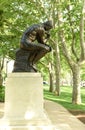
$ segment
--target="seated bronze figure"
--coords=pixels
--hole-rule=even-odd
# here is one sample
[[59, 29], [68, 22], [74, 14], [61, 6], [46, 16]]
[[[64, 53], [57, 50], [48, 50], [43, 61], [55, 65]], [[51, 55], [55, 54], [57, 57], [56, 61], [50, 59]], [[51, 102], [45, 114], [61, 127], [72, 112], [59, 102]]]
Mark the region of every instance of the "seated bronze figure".
[[46, 42], [50, 36], [49, 32], [50, 28], [51, 30], [53, 26], [52, 25], [52, 21], [46, 21], [46, 22], [38, 24], [35, 24], [26, 29], [26, 30], [22, 36], [20, 44], [20, 48], [16, 51], [16, 57], [15, 59], [13, 72], [37, 72], [36, 68], [34, 66], [36, 63], [38, 61], [47, 53], [51, 51], [51, 47], [50, 46], [46, 44]]

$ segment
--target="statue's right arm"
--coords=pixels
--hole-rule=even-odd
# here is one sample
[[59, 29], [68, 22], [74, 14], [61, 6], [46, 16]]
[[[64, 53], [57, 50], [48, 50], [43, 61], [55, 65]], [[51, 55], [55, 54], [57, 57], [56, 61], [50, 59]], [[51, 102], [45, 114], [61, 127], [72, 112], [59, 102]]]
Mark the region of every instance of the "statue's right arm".
[[31, 50], [29, 51], [33, 50], [44, 49], [49, 50], [50, 48], [48, 45], [39, 43], [40, 44], [30, 42], [29, 40], [29, 43], [27, 39], [26, 43], [24, 43], [27, 48], [27, 50]]

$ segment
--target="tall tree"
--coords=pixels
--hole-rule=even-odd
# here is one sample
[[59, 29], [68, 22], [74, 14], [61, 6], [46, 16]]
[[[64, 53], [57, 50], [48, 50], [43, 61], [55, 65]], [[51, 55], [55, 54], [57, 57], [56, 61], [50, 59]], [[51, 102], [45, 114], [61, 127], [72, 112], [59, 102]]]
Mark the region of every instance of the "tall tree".
[[55, 2], [57, 1], [53, 1], [51, 4], [51, 13], [50, 11], [51, 15], [51, 16], [53, 20], [53, 31], [54, 29], [51, 41], [52, 43], [54, 54], [54, 62], [55, 76], [55, 93], [58, 97], [60, 94], [60, 69], [61, 71], [60, 66], [60, 55], [58, 43], [59, 42], [58, 35], [59, 35], [57, 31], [55, 31], [56, 29], [56, 24], [57, 26], [56, 22], [57, 24], [56, 15], [57, 11], [56, 7], [56, 3]]
[[[81, 3], [80, 4], [78, 0], [77, 3], [73, 2], [70, 1], [70, 0], [66, 3], [64, 4], [67, 5], [63, 8], [66, 9], [68, 18], [69, 24], [64, 22], [64, 13], [62, 13], [62, 9], [58, 7], [58, 17], [59, 29], [61, 45], [63, 53], [72, 71], [73, 75], [73, 88], [72, 103], [76, 104], [80, 104], [81, 102], [80, 85], [80, 69], [81, 65], [85, 59], [85, 52], [84, 35], [84, 11], [82, 11], [82, 12], [81, 16], [76, 10], [78, 7], [80, 10], [79, 6]], [[67, 41], [69, 44], [68, 37], [71, 37], [70, 42], [71, 40], [71, 48], [68, 48]], [[65, 24], [68, 24], [68, 28], [69, 26], [70, 31], [66, 32], [68, 31], [64, 30]], [[74, 16], [74, 21], [72, 21], [73, 19], [73, 15], [72, 17], [73, 12], [74, 10], [77, 14], [77, 16]], [[80, 20], [80, 29], [78, 30], [74, 30], [77, 29], [78, 26], [79, 28], [78, 23], [76, 27], [76, 25], [77, 21], [79, 22]], [[82, 10], [83, 10], [84, 10], [85, 6], [84, 2], [83, 4], [82, 2], [83, 5]], [[75, 9], [73, 4], [76, 4], [77, 7]], [[58, 4], [61, 5], [60, 0], [58, 0]], [[80, 50], [79, 48], [79, 43], [81, 48]], [[76, 36], [80, 34], [80, 37]], [[77, 46], [76, 48], [76, 43], [78, 43]], [[80, 42], [78, 41], [80, 39]], [[76, 39], [78, 38], [78, 40]], [[63, 4], [63, 1], [62, 2]], [[82, 17], [79, 17], [80, 16]], [[77, 17], [79, 18], [76, 18]]]

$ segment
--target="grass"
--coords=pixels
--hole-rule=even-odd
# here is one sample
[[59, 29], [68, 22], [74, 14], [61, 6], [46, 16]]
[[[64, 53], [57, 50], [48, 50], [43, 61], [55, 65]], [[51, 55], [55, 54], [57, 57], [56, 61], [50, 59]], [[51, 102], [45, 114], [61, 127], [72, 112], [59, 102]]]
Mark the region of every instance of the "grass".
[[72, 104], [72, 87], [66, 86], [68, 87], [61, 87], [61, 92], [60, 96], [56, 96], [55, 94], [48, 91], [49, 87], [48, 89], [48, 86], [44, 86], [44, 97], [45, 99], [53, 101], [60, 104], [64, 107], [69, 110], [78, 110], [85, 111], [85, 87], [82, 87], [81, 89], [81, 93], [82, 103], [80, 105], [74, 104]]

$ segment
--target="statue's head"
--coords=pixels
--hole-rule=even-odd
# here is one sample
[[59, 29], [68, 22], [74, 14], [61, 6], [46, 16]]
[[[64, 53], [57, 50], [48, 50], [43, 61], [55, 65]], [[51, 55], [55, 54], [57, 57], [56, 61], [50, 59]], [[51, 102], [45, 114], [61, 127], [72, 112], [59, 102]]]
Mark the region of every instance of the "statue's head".
[[45, 30], [47, 31], [53, 28], [53, 25], [52, 20], [49, 20], [43, 23], [44, 25]]

